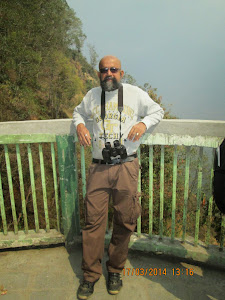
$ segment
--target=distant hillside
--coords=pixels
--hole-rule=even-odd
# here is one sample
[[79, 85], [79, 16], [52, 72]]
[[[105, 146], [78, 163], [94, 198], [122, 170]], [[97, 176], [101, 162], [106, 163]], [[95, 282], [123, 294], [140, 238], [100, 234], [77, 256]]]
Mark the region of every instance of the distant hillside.
[[82, 30], [82, 24], [80, 20], [67, 4], [65, 0], [40, 1], [18, 0], [11, 1], [1, 0], [0, 5], [0, 12], [1, 16], [0, 21], [0, 121], [8, 121], [36, 119], [63, 118], [70, 117], [75, 105], [80, 102], [85, 93], [92, 87], [97, 85], [98, 79], [95, 71], [81, 54], [83, 43], [86, 37]]

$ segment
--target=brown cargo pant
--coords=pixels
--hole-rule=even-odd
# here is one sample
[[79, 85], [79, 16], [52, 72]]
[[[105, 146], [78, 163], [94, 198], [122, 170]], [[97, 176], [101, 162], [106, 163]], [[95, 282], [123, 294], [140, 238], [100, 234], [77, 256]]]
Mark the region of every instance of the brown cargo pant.
[[83, 238], [83, 254], [82, 267], [84, 274], [84, 279], [93, 282], [100, 278], [102, 271], [102, 267], [101, 263], [104, 252], [104, 242], [108, 213], [108, 205], [110, 194], [112, 196], [114, 212], [113, 221], [113, 231], [112, 236], [108, 250], [109, 259], [106, 264], [109, 272], [113, 272], [120, 273], [124, 267], [128, 252], [128, 245], [131, 235], [135, 229], [137, 219], [141, 212], [141, 208], [138, 197], [137, 190], [139, 167], [138, 157], [131, 162], [127, 162], [115, 165], [91, 164], [89, 171], [89, 175], [87, 185], [87, 192], [85, 200], [85, 227], [82, 232]]

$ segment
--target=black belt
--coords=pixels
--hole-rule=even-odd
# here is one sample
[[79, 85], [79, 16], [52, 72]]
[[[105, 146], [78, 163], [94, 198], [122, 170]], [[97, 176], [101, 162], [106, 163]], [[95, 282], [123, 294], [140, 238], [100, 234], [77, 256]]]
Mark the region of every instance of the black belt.
[[120, 159], [122, 158], [112, 160], [112, 163], [105, 162], [104, 160], [98, 159], [93, 158], [92, 161], [92, 163], [105, 164], [112, 165], [119, 164], [129, 161], [133, 161], [128, 158], [135, 158], [137, 157], [137, 153], [136, 153], [134, 154], [133, 154], [129, 156], [128, 155], [126, 159]]

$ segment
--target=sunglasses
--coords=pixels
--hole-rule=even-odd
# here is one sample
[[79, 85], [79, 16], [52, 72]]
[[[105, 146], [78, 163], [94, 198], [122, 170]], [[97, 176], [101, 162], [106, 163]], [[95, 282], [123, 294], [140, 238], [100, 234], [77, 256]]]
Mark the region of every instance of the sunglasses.
[[108, 73], [108, 70], [110, 70], [110, 72], [114, 74], [115, 73], [116, 73], [121, 69], [119, 68], [112, 67], [110, 68], [105, 67], [107, 68], [102, 68], [100, 69], [100, 73], [104, 74]]

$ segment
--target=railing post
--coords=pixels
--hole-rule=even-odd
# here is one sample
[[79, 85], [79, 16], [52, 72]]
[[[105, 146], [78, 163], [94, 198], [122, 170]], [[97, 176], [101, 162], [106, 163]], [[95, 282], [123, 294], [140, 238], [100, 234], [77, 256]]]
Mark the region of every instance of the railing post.
[[[141, 216], [139, 216], [137, 220], [137, 233], [140, 238], [141, 232]], [[139, 169], [138, 180], [138, 192], [141, 193], [141, 169]], [[140, 146], [137, 151], [139, 162], [140, 166], [141, 164], [141, 155]], [[139, 202], [141, 206], [141, 197], [139, 197]]]
[[78, 235], [80, 232], [79, 207], [78, 194], [78, 178], [77, 171], [78, 173], [77, 164], [77, 160], [74, 140], [74, 136], [63, 135], [65, 136], [58, 136], [56, 137], [58, 156], [59, 167], [60, 187], [61, 204], [62, 218], [62, 227], [63, 233], [65, 237], [66, 243], [68, 245], [73, 243], [75, 235]]

